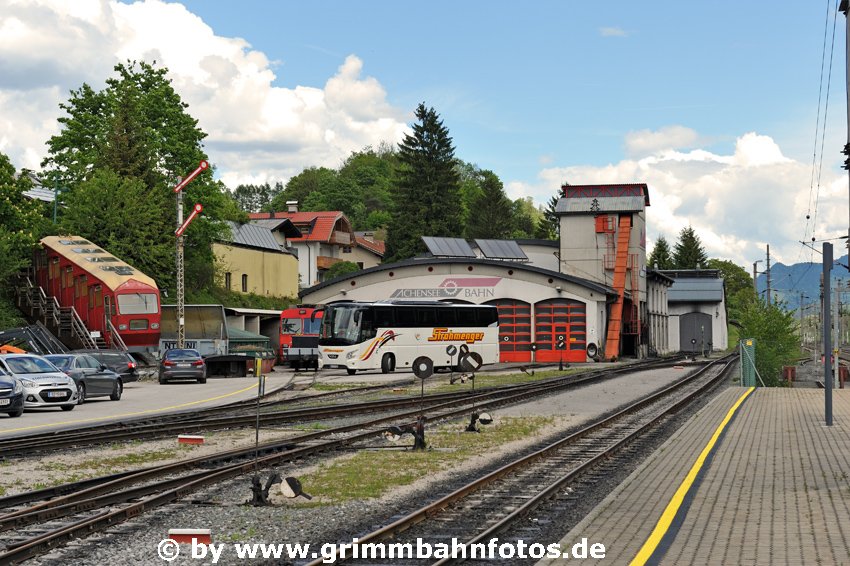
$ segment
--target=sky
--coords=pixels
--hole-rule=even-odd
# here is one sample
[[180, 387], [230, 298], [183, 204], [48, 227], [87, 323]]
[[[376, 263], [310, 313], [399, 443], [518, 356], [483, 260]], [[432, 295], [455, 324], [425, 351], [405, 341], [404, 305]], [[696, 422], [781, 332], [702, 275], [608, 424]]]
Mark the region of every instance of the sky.
[[[693, 226], [710, 257], [729, 259], [749, 270], [769, 244], [772, 262], [821, 261], [801, 240], [820, 249], [821, 241], [847, 234], [850, 217], [850, 191], [841, 151], [847, 139], [845, 17], [836, 11], [838, 0], [780, 0], [770, 3], [737, 0], [613, 2], [468, 0], [463, 2], [333, 1], [187, 0], [183, 2], [83, 0], [0, 0], [0, 148], [18, 168], [38, 169], [50, 137], [59, 131], [60, 103], [84, 83], [102, 89], [115, 64], [128, 59], [154, 61], [168, 69], [175, 88], [208, 136], [204, 145], [217, 174], [231, 190], [241, 183], [284, 182], [309, 166], [338, 167], [351, 152], [401, 140], [420, 101], [437, 110], [452, 136], [458, 158], [497, 173], [511, 199], [530, 197], [543, 206], [562, 184], [648, 183], [651, 203], [646, 212], [649, 247], [662, 235], [673, 245], [683, 227]], [[836, 239], [836, 256], [844, 254], [843, 241]]]

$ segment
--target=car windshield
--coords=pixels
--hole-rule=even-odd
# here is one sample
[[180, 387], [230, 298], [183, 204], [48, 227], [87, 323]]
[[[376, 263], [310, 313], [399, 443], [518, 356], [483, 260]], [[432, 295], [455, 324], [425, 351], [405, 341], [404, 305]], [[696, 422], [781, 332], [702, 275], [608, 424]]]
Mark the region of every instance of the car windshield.
[[58, 372], [56, 367], [46, 360], [40, 358], [30, 357], [22, 357], [20, 358], [12, 358], [6, 359], [6, 363], [11, 371], [15, 374], [34, 374], [52, 372]]
[[47, 356], [46, 358], [53, 364], [60, 369], [66, 369], [70, 367], [72, 362], [72, 356]]

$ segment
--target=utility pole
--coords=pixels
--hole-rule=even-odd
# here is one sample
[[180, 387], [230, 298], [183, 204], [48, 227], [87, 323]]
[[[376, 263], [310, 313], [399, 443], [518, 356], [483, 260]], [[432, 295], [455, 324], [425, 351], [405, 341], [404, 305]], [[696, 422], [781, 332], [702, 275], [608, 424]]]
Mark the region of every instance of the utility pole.
[[[848, 16], [848, 10], [850, 10], [850, 1], [846, 0], [841, 0], [839, 9], [845, 16], [845, 62], [846, 70], [845, 83], [847, 103], [847, 142], [844, 147], [843, 152], [847, 157], [843, 167], [850, 172], [850, 16]], [[848, 238], [846, 245], [850, 252], [850, 224], [848, 224]]]
[[771, 295], [771, 278], [770, 257], [769, 244], [767, 244], [766, 267], [765, 271], [767, 278], [767, 304], [771, 305], [772, 300]]
[[761, 263], [761, 260], [756, 260], [753, 264], [753, 275], [754, 289], [756, 296], [756, 298], [758, 298], [758, 294], [757, 275], [758, 274], [757, 269], [757, 264]]
[[801, 351], [804, 351], [804, 345], [805, 341], [804, 336], [804, 329], [803, 325], [804, 321], [803, 310], [803, 305], [804, 293], [802, 292], [800, 293], [799, 312], [799, 317], [800, 321], [799, 323], [800, 329]]
[[833, 245], [825, 241], [823, 244], [823, 270], [822, 274], [824, 283], [823, 288], [823, 333], [824, 355], [824, 375], [825, 397], [825, 422], [826, 426], [832, 426], [833, 422], [832, 391], [833, 387], [832, 362], [832, 354], [833, 346], [831, 342], [831, 329], [830, 310], [831, 306], [830, 297], [830, 279], [833, 260]]

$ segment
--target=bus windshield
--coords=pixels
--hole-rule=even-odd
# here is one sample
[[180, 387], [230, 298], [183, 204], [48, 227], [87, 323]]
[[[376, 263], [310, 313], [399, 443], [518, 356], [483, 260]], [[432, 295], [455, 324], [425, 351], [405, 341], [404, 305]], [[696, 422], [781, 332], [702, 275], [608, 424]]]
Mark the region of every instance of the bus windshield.
[[368, 311], [361, 306], [351, 305], [327, 306], [322, 321], [321, 336], [323, 345], [349, 345], [361, 342], [364, 338], [361, 331], [364, 323], [364, 316]]

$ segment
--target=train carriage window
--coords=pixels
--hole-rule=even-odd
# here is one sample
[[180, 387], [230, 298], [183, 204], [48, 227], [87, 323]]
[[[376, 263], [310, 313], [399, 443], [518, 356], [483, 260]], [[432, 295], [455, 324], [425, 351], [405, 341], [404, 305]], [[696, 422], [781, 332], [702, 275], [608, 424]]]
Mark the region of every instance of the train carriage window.
[[93, 307], [103, 307], [103, 300], [102, 289], [101, 285], [96, 285], [94, 288], [94, 302]]
[[153, 314], [158, 312], [157, 294], [153, 293], [130, 293], [128, 294], [120, 294], [116, 295], [119, 313], [124, 315], [133, 314]]
[[85, 297], [87, 292], [86, 288], [87, 276], [80, 276], [76, 278], [75, 291], [75, 298]]

